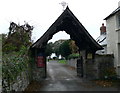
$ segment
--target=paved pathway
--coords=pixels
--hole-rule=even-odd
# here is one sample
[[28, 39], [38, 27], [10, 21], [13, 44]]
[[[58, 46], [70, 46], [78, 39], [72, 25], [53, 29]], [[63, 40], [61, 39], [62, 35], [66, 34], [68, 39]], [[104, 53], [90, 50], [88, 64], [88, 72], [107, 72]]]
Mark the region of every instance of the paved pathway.
[[75, 69], [70, 68], [70, 67], [63, 64], [61, 64], [56, 61], [51, 61], [47, 63], [47, 69], [48, 77], [43, 81], [42, 82], [42, 83], [37, 85], [37, 88], [33, 91], [117, 91], [118, 89], [119, 88], [111, 87], [107, 88], [98, 86], [93, 83], [90, 81], [88, 81], [84, 79], [80, 78], [75, 75], [77, 75]]

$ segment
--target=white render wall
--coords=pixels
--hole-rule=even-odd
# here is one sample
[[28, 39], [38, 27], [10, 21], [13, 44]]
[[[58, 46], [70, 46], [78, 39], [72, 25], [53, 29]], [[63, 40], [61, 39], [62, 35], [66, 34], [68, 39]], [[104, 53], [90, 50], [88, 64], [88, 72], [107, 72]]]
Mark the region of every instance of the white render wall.
[[101, 44], [101, 46], [105, 49], [96, 51], [96, 54], [107, 54], [107, 45], [102, 46]]
[[114, 65], [117, 69], [117, 73], [118, 73], [120, 77], [120, 71], [119, 73], [120, 69], [118, 69], [118, 66], [120, 66], [120, 45], [118, 46], [119, 41], [120, 43], [120, 32], [117, 28], [116, 16], [117, 15], [113, 16], [106, 20], [106, 24], [107, 38], [107, 54], [114, 54]]
[[120, 30], [116, 31], [118, 32], [118, 42], [120, 45]]
[[[118, 74], [120, 78], [120, 42], [118, 45]], [[120, 37], [120, 36], [119, 35], [119, 37]]]
[[116, 35], [115, 29], [116, 23], [115, 24], [116, 17], [114, 16], [112, 17], [107, 20], [106, 19], [106, 23], [107, 37], [107, 45], [108, 43], [107, 48], [107, 53], [109, 54], [113, 54], [115, 50], [116, 44], [115, 45], [116, 40], [115, 42], [116, 38], [117, 40]]

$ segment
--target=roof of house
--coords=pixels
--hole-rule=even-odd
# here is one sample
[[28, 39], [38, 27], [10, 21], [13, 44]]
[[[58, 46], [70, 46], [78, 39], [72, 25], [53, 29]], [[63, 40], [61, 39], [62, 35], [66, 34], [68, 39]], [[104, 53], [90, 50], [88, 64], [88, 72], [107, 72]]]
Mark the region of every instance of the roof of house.
[[32, 48], [40, 48], [44, 49], [44, 48], [49, 40], [52, 39], [53, 35], [60, 31], [64, 31], [68, 34], [69, 34], [71, 39], [75, 41], [76, 44], [79, 48], [79, 50], [84, 50], [95, 51], [103, 49], [102, 46], [99, 45], [92, 37], [85, 28], [79, 21], [71, 11], [68, 7], [64, 10], [64, 11], [58, 18], [49, 28], [43, 35], [43, 36], [38, 39], [31, 47]]
[[106, 34], [103, 34], [99, 36], [96, 40], [101, 46], [103, 46], [107, 45]]
[[108, 16], [103, 20], [106, 20], [114, 15], [120, 11], [120, 6], [115, 10]]

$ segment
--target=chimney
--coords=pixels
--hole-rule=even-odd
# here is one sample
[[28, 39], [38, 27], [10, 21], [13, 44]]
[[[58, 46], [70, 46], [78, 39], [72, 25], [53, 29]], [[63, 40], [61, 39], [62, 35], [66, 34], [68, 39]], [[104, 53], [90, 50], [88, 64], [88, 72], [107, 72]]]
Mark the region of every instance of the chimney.
[[100, 28], [100, 35], [106, 34], [106, 25], [105, 27], [103, 22], [102, 25]]
[[118, 7], [120, 7], [120, 0], [118, 3]]

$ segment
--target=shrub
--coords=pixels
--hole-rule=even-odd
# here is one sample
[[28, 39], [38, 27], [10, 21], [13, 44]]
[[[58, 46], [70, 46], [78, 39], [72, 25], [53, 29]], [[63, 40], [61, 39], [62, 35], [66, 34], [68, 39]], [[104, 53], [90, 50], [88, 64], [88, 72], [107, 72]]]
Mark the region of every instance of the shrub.
[[79, 58], [80, 54], [78, 53], [73, 53], [75, 54], [70, 54], [68, 57], [68, 59], [74, 59]]
[[104, 79], [116, 79], [117, 77], [117, 75], [114, 67], [111, 67], [104, 69], [103, 73]]

